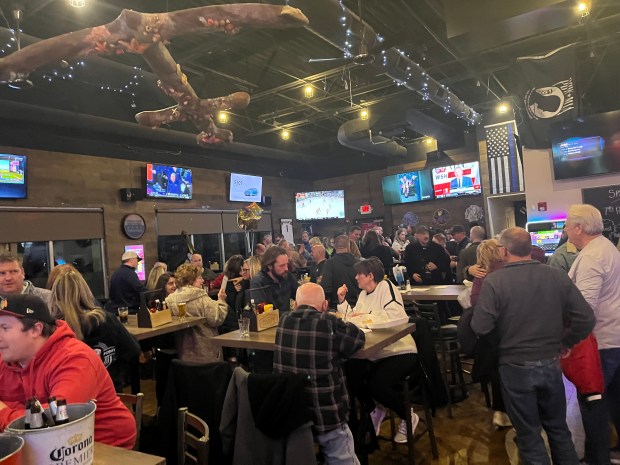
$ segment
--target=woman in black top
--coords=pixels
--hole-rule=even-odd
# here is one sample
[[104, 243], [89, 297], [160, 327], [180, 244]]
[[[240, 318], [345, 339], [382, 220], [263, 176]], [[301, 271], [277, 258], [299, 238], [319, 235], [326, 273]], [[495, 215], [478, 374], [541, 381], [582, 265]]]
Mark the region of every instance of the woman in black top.
[[136, 361], [141, 352], [138, 342], [117, 319], [115, 315], [100, 308], [86, 282], [80, 273], [75, 270], [69, 269], [56, 277], [51, 290], [50, 311], [54, 317], [64, 319], [79, 339], [95, 350], [106, 367], [113, 381], [117, 392], [121, 392], [124, 387], [129, 364]]
[[394, 263], [393, 258], [393, 249], [387, 245], [383, 245], [377, 232], [373, 230], [369, 230], [365, 234], [362, 245], [362, 254], [364, 258], [377, 257], [382, 263], [384, 267], [384, 274], [389, 276]]

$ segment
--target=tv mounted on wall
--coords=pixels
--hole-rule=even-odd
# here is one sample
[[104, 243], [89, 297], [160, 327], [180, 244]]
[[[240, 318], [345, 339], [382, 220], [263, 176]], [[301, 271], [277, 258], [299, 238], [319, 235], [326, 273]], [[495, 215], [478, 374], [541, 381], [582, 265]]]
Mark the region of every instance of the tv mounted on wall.
[[193, 190], [192, 181], [192, 170], [188, 168], [164, 165], [151, 163], [147, 163], [146, 170], [146, 197], [151, 198], [186, 199], [191, 199]]
[[26, 169], [26, 156], [22, 155], [4, 154], [0, 154], [0, 198], [5, 199], [25, 199], [27, 196]]
[[470, 195], [478, 195], [482, 194], [479, 170], [479, 162], [466, 163], [448, 166], [433, 168], [432, 174], [435, 198], [443, 198], [456, 197]]
[[296, 193], [295, 197], [296, 213], [296, 219], [301, 221], [308, 220], [317, 220], [326, 219], [345, 218], [344, 190], [334, 190], [332, 191], [326, 191], [304, 192]]
[[614, 111], [580, 118], [576, 121], [570, 122], [560, 122], [553, 125], [550, 130], [552, 149], [554, 178], [558, 180], [611, 173], [620, 171], [620, 111]]
[[262, 198], [262, 177], [235, 173], [231, 173], [229, 195], [229, 201], [252, 202], [260, 202]]
[[433, 198], [433, 187], [430, 170], [423, 170], [421, 171], [415, 171], [386, 176], [382, 178], [382, 188], [385, 205], [392, 205], [415, 202], [423, 200], [428, 200]]

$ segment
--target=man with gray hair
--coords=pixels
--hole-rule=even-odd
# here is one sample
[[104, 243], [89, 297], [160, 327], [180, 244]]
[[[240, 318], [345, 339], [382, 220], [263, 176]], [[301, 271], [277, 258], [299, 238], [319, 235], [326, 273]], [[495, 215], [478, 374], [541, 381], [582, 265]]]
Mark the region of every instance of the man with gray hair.
[[[612, 242], [602, 235], [603, 223], [600, 211], [591, 205], [580, 204], [569, 207], [565, 230], [571, 243], [580, 251], [569, 271], [569, 276], [576, 285], [592, 308], [596, 318], [594, 333], [598, 343], [605, 385], [605, 397], [608, 403], [607, 407], [594, 410], [587, 408], [581, 408], [586, 434], [586, 462], [591, 463], [610, 463], [609, 446], [608, 410], [617, 433], [620, 433], [620, 254]], [[611, 463], [620, 463], [620, 451], [617, 446], [611, 451]]]
[[486, 232], [484, 228], [480, 226], [475, 226], [470, 229], [470, 244], [465, 249], [460, 252], [456, 270], [456, 282], [460, 284], [466, 279], [472, 281], [476, 276], [469, 273], [470, 267], [476, 266], [477, 260], [476, 252], [479, 245], [486, 237]]
[[577, 465], [579, 461], [566, 422], [566, 403], [559, 356], [588, 336], [594, 326], [595, 320], [592, 310], [577, 288], [563, 271], [543, 264], [531, 258], [531, 236], [524, 228], [510, 228], [502, 231], [499, 242], [504, 267], [486, 276], [472, 317], [471, 328], [480, 336], [496, 331], [498, 341], [497, 350], [500, 377], [508, 414], [516, 430], [521, 462], [525, 465], [549, 465], [550, 461], [540, 431], [544, 428], [549, 439], [554, 464]]

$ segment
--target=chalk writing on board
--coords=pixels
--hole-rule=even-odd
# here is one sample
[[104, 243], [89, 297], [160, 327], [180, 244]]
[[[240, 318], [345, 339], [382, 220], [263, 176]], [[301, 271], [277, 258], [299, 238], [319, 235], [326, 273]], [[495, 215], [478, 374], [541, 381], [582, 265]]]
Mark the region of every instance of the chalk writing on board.
[[616, 244], [620, 236], [620, 185], [615, 185], [611, 186], [605, 186], [594, 188], [582, 189], [583, 202], [594, 206], [600, 211], [603, 218], [603, 234]]

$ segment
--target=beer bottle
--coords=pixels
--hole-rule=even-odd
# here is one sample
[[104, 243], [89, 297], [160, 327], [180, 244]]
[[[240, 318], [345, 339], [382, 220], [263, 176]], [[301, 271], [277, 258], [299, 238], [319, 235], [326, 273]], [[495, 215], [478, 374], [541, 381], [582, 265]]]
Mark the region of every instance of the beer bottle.
[[66, 399], [57, 399], [57, 406], [56, 425], [60, 425], [68, 423], [69, 421]]
[[30, 409], [30, 429], [40, 429], [44, 427], [43, 412], [41, 406], [36, 402], [32, 402]]
[[53, 419], [55, 422], [57, 415], [57, 400], [55, 396], [53, 396], [48, 398], [48, 403], [50, 412]]
[[31, 425], [31, 412], [32, 398], [28, 398], [25, 405], [24, 427], [26, 430], [31, 428], [30, 423]]
[[55, 426], [54, 422], [50, 415], [48, 416], [45, 410], [42, 405], [38, 399], [35, 399], [35, 403], [37, 406], [37, 410], [40, 410], [43, 421], [44, 426], [46, 427]]

